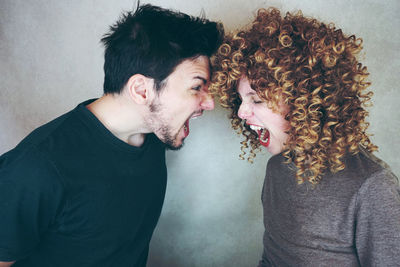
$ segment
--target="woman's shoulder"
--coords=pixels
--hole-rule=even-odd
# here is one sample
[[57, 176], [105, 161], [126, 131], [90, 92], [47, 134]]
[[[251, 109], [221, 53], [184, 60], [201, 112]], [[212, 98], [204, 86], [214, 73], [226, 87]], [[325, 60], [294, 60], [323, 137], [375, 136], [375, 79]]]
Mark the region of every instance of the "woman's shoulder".
[[356, 155], [348, 157], [345, 162], [347, 171], [357, 172], [361, 179], [365, 180], [365, 182], [374, 180], [378, 179], [387, 181], [391, 183], [396, 182], [398, 183], [398, 179], [395, 175], [391, 170], [389, 165], [384, 161], [373, 154], [369, 152], [364, 148], [360, 148], [360, 151]]

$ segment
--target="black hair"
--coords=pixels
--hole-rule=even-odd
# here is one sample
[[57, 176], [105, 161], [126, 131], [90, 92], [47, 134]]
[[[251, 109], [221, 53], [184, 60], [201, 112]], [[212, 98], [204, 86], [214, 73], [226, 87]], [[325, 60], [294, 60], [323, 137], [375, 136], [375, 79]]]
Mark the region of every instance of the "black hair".
[[202, 17], [196, 17], [148, 4], [136, 7], [136, 11], [123, 13], [121, 19], [111, 26], [109, 32], [105, 34], [101, 40], [105, 47], [105, 57], [104, 70], [105, 74], [104, 85], [104, 93], [120, 93], [130, 77], [135, 74], [140, 74], [154, 79], [156, 90], [161, 90], [164, 81], [174, 70], [176, 66], [186, 59], [195, 58], [202, 55], [210, 57], [216, 50], [222, 41], [224, 31], [221, 23], [212, 22]]

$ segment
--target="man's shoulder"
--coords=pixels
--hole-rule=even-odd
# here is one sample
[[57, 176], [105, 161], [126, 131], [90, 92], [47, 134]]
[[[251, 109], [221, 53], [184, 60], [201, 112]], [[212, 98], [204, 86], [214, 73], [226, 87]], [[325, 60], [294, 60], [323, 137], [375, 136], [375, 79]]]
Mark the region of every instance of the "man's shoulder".
[[21, 149], [25, 149], [33, 145], [39, 146], [43, 142], [44, 142], [56, 132], [60, 129], [68, 127], [69, 122], [71, 119], [74, 120], [75, 116], [74, 117], [75, 110], [72, 110], [42, 125], [35, 129], [30, 133], [18, 144], [16, 148]]
[[11, 183], [15, 185], [19, 184], [26, 186], [39, 187], [43, 185], [52, 187], [53, 185], [62, 186], [62, 182], [59, 178], [59, 174], [57, 168], [49, 158], [48, 156], [34, 146], [21, 150], [16, 148], [0, 156], [0, 180], [4, 183]]
[[[44, 172], [52, 169], [52, 156], [56, 153], [63, 153], [63, 148], [58, 144], [67, 144], [63, 141], [59, 142], [58, 139], [63, 139], [65, 136], [74, 131], [69, 130], [74, 121], [77, 121], [74, 109], [35, 129], [29, 134], [14, 148], [0, 156], [0, 170], [3, 176], [5, 171], [17, 171], [20, 173], [31, 171], [37, 173], [41, 171]], [[64, 137], [60, 134], [60, 133], [64, 133]]]
[[34, 147], [44, 153], [48, 153], [54, 155], [62, 152], [69, 148], [72, 143], [79, 143], [79, 142], [90, 127], [87, 123], [89, 117], [85, 113], [84, 104], [89, 101], [85, 101], [77, 106], [77, 107], [42, 125], [35, 129], [22, 140], [14, 149], [14, 150], [22, 152], [30, 149]]

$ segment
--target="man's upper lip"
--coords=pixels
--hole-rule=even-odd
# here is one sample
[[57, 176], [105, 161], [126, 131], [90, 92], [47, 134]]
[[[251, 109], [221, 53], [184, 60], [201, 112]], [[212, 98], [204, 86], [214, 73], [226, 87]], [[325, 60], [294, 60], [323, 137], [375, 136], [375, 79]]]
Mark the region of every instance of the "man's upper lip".
[[203, 111], [199, 111], [201, 112], [197, 112], [193, 114], [190, 118], [194, 118], [198, 117], [202, 115]]

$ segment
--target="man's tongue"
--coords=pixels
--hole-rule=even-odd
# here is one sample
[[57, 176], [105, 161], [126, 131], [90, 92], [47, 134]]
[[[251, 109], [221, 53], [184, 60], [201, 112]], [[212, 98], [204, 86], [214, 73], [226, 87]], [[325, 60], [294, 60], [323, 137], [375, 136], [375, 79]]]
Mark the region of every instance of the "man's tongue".
[[189, 118], [184, 124], [184, 128], [183, 126], [184, 130], [184, 135], [186, 138], [189, 134]]
[[259, 140], [261, 144], [262, 145], [266, 147], [268, 147], [270, 142], [269, 133], [270, 132], [266, 129], [262, 129], [257, 131], [258, 132]]

